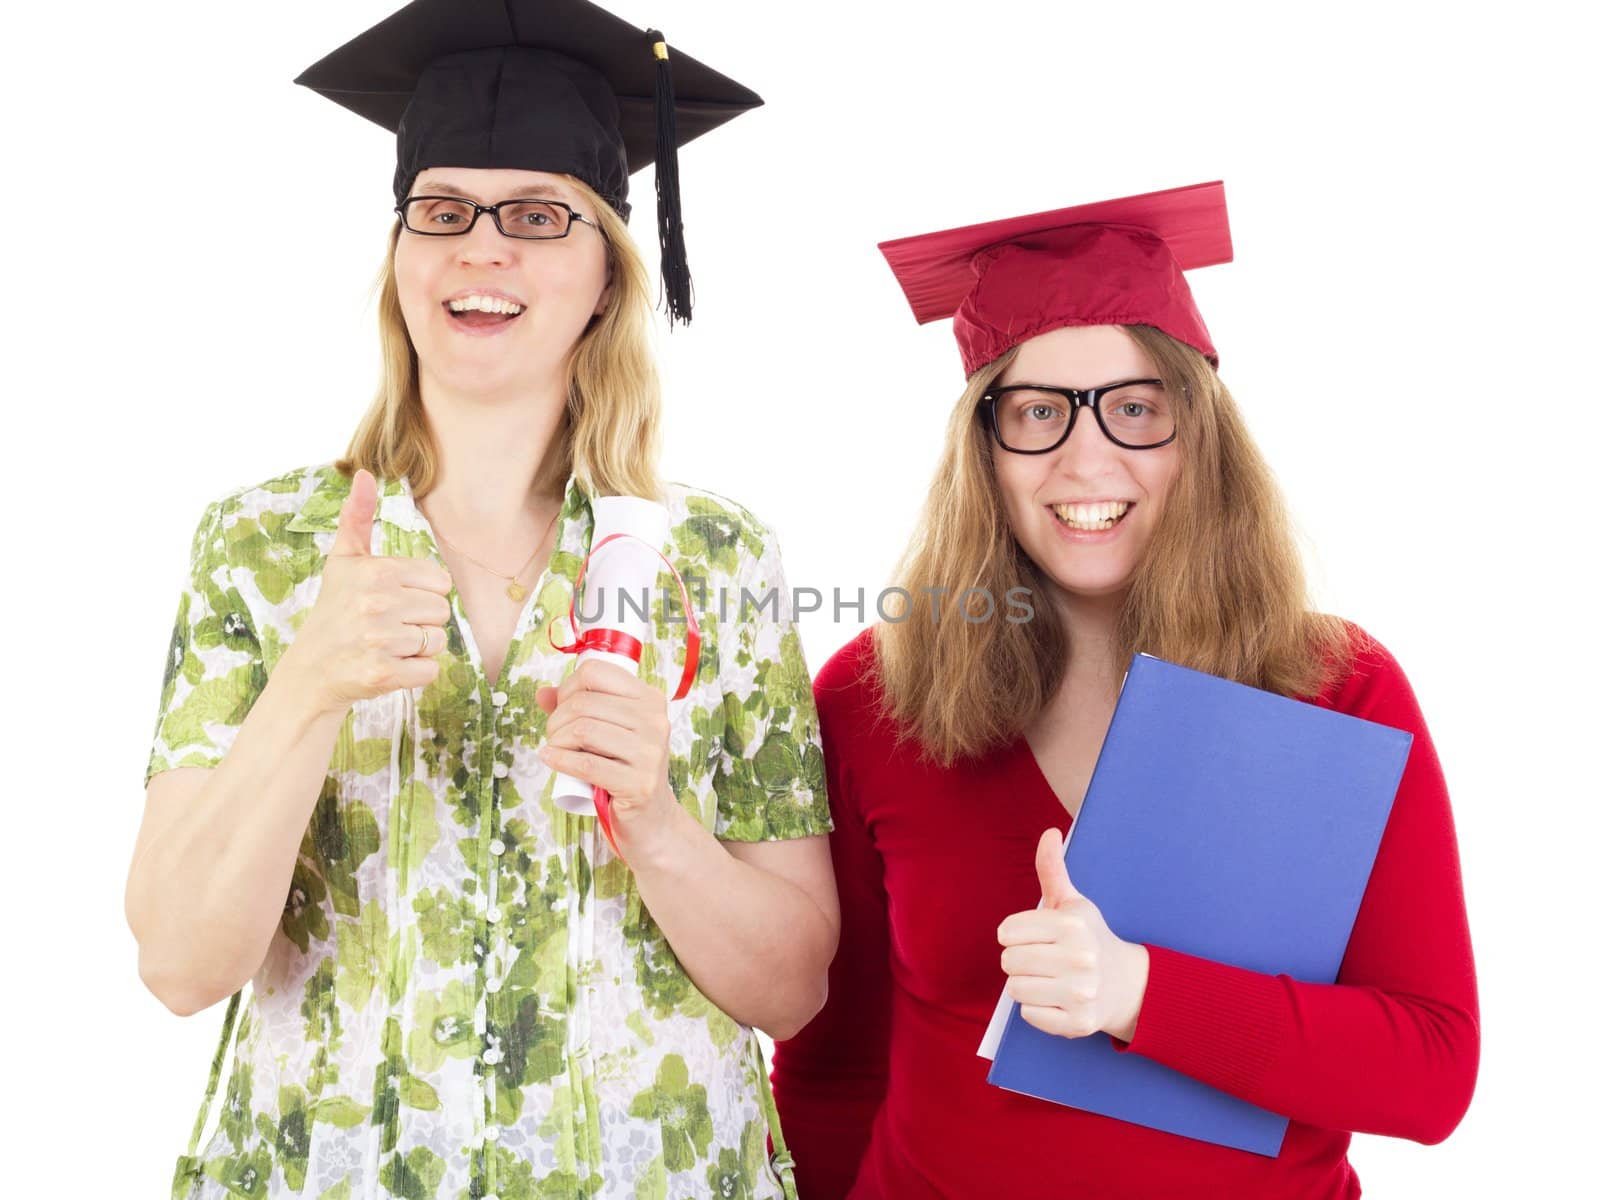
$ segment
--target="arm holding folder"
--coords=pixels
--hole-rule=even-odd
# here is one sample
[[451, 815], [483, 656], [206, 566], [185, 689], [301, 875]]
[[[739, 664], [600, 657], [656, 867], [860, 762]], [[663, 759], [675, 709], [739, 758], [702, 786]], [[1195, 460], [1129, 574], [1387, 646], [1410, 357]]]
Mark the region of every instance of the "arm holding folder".
[[[1242, 969], [1156, 945], [1140, 947], [1146, 954], [1107, 952], [1097, 977], [1059, 980], [1063, 1002], [1021, 1016], [1049, 1033], [1082, 1023], [1085, 1012], [1096, 1012], [1095, 1030], [1133, 1037], [1116, 1043], [1118, 1051], [1142, 1056], [1259, 1107], [1319, 1127], [1439, 1142], [1457, 1125], [1469, 1104], [1476, 1077], [1479, 1044], [1476, 984], [1452, 817], [1442, 772], [1409, 683], [1387, 650], [1363, 635], [1352, 673], [1323, 706], [1413, 733], [1413, 743], [1336, 983], [1318, 984]], [[1049, 986], [1010, 971], [1009, 994], [1048, 995]], [[1070, 903], [1041, 848], [1040, 871], [1046, 895]], [[1119, 998], [1109, 1012], [1064, 993]], [[1008, 917], [1008, 922], [1048, 922], [1039, 910]], [[1141, 992], [1131, 1010], [1122, 999], [1132, 990]]]

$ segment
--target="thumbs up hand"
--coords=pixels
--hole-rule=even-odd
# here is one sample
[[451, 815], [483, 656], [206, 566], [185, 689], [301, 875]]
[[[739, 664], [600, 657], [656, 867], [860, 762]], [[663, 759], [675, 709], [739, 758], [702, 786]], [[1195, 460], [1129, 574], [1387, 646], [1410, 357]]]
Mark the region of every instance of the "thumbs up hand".
[[311, 690], [318, 708], [327, 711], [344, 710], [355, 702], [396, 690], [425, 686], [437, 678], [450, 610], [451, 577], [441, 565], [423, 559], [372, 555], [371, 539], [378, 498], [375, 478], [365, 469], [357, 471], [340, 512], [335, 540], [323, 567], [321, 591], [279, 667], [290, 664]]
[[1082, 1037], [1103, 1031], [1127, 1043], [1133, 1039], [1148, 977], [1148, 953], [1143, 945], [1122, 941], [1108, 927], [1098, 908], [1075, 889], [1064, 864], [1062, 833], [1051, 828], [1042, 835], [1035, 857], [1042, 899], [1040, 908], [1012, 914], [998, 928], [998, 941], [1004, 948], [1000, 962], [1007, 976], [1006, 993], [1018, 1003], [1023, 1020], [1046, 1032], [1066, 1037]]
[[371, 556], [370, 547], [373, 522], [377, 506], [376, 481], [369, 471], [361, 469], [353, 477], [350, 491], [340, 509], [335, 541], [329, 557], [352, 557]]

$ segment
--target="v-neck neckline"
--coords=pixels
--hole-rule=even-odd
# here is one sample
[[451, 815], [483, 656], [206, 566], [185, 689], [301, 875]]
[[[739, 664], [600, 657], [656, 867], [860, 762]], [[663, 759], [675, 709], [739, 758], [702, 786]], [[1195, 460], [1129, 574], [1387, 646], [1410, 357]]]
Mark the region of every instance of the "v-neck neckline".
[[1019, 733], [1015, 738], [1011, 750], [1028, 786], [1028, 792], [1049, 815], [1052, 824], [1065, 820], [1066, 825], [1061, 827], [1065, 835], [1078, 819], [1062, 802], [1050, 783], [1038, 761], [1025, 734]]
[[[575, 476], [569, 475], [557, 515], [549, 554], [542, 571], [522, 601], [495, 680], [488, 680], [485, 662], [467, 616], [462, 598], [452, 579], [448, 600], [475, 676], [488, 684], [491, 693], [504, 691], [518, 646], [528, 632], [529, 617], [547, 586], [556, 576], [554, 565], [573, 514], [568, 512], [576, 483]], [[415, 520], [412, 532], [420, 532], [427, 538], [429, 551], [435, 561], [449, 572], [439, 548], [439, 541], [426, 515], [417, 503], [408, 477], [401, 476], [397, 495], [402, 496]]]

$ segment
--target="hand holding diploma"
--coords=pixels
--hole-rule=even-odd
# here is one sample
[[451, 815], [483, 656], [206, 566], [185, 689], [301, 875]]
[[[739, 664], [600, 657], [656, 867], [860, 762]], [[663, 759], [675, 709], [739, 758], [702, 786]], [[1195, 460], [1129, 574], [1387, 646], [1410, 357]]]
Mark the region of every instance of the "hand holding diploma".
[[651, 830], [679, 804], [668, 783], [669, 735], [668, 701], [663, 693], [625, 669], [607, 661], [585, 661], [557, 688], [540, 688], [535, 699], [548, 716], [545, 742], [537, 751], [543, 761], [556, 770], [604, 790], [610, 796], [610, 818], [619, 849], [648, 838]]
[[660, 503], [639, 497], [611, 496], [593, 500], [594, 525], [590, 552], [578, 574], [577, 588], [594, 562], [590, 580], [602, 605], [596, 624], [579, 633], [576, 617], [577, 589], [571, 618], [575, 641], [555, 648], [578, 655], [578, 669], [558, 688], [541, 688], [536, 700], [551, 715], [540, 755], [556, 772], [552, 803], [570, 813], [595, 816], [612, 850], [622, 855], [616, 824], [631, 818], [634, 836], [643, 834], [644, 813], [660, 795], [677, 806], [667, 782], [669, 724], [666, 697], [637, 678], [644, 640], [651, 635], [648, 592], [661, 561], [678, 584], [687, 626], [684, 669], [673, 699], [685, 697], [695, 676], [699, 651], [699, 631], [683, 581], [661, 552], [668, 532], [668, 512]]
[[1002, 966], [1008, 977], [1005, 992], [1018, 1004], [1021, 1018], [1044, 1032], [1071, 1038], [1084, 1037], [1103, 1031], [1125, 1042], [1133, 1040], [1148, 975], [1148, 953], [1143, 945], [1123, 941], [1110, 930], [1096, 905], [1076, 891], [1064, 865], [1062, 832], [1052, 828], [1042, 835], [1036, 854], [1036, 867], [1042, 891], [1042, 904], [1036, 909], [1012, 914], [998, 927]]

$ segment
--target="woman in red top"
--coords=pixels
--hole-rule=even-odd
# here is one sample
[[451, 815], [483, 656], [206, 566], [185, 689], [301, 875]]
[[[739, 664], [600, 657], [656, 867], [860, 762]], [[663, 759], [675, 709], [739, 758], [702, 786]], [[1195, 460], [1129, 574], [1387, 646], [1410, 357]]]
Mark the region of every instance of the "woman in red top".
[[[952, 315], [968, 374], [916, 538], [899, 566], [902, 605], [835, 655], [816, 678], [843, 924], [825, 1011], [776, 1052], [774, 1085], [805, 1200], [955, 1198], [1357, 1197], [1361, 1189], [1346, 1156], [1352, 1130], [1437, 1143], [1462, 1119], [1474, 1088], [1479, 1048], [1476, 984], [1451, 812], [1439, 764], [1411, 689], [1392, 656], [1356, 626], [1312, 612], [1282, 505], [1225, 385], [1181, 271], [1230, 257], [1220, 183], [884, 244], [920, 320]], [[1413, 746], [1335, 985], [1266, 975], [1119, 938], [1062, 867], [1061, 837], [1080, 807], [1131, 654], [1138, 651], [1412, 732]], [[1291, 1120], [1276, 1158], [1224, 1148], [991, 1087], [978, 1046], [1002, 988], [1032, 1025], [1065, 1038], [1107, 1033], [1118, 1045]]]

